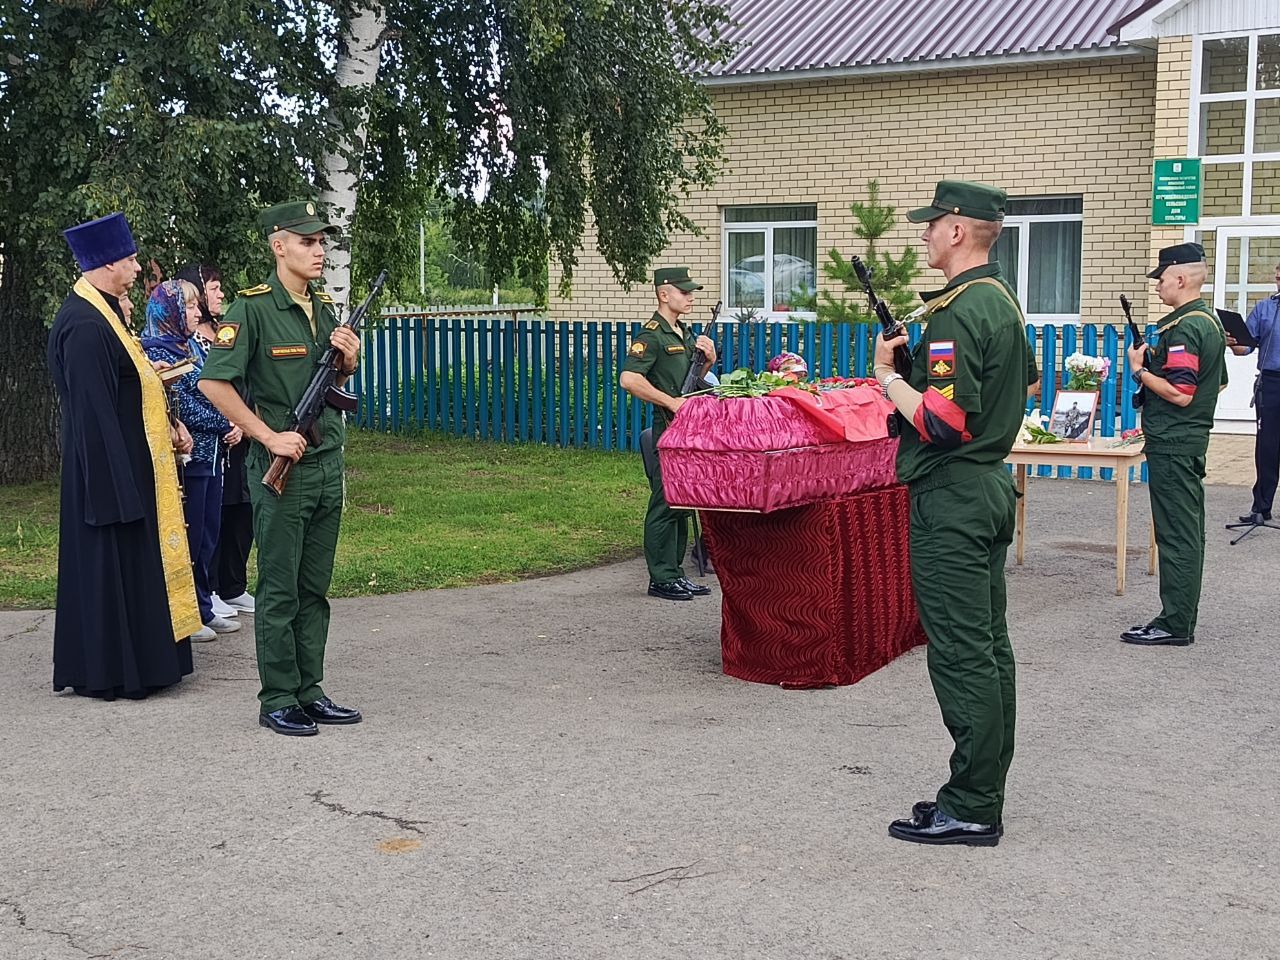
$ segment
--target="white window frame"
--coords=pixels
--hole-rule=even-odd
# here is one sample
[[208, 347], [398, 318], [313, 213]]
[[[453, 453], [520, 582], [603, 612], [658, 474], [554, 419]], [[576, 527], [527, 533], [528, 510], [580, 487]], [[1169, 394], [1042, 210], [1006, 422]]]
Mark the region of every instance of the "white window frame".
[[[728, 293], [730, 286], [729, 238], [731, 233], [764, 233], [764, 307], [757, 312], [761, 320], [789, 320], [816, 321], [816, 313], [812, 311], [773, 311], [772, 306], [776, 301], [774, 297], [772, 263], [774, 242], [773, 231], [777, 229], [800, 228], [814, 228], [816, 237], [818, 222], [816, 217], [811, 220], [744, 222], [728, 222], [727, 214], [730, 207], [723, 207], [722, 212], [722, 267], [721, 288], [723, 297], [726, 302], [725, 317], [731, 320], [733, 312], [744, 308], [728, 306]], [[788, 203], [733, 204], [733, 208], [752, 207], [784, 207], [817, 205], [803, 202]], [[815, 289], [818, 285], [819, 263], [814, 262]], [[815, 242], [815, 262], [818, 255], [818, 248]]]
[[[1253, 188], [1253, 165], [1257, 162], [1280, 162], [1280, 150], [1258, 153], [1253, 151], [1257, 102], [1264, 100], [1280, 100], [1280, 89], [1257, 90], [1258, 49], [1259, 37], [1280, 35], [1274, 27], [1250, 31], [1236, 31], [1195, 36], [1190, 83], [1191, 101], [1189, 111], [1188, 138], [1188, 156], [1200, 158], [1202, 170], [1212, 165], [1243, 164], [1242, 209], [1238, 215], [1202, 217], [1195, 229], [1211, 230], [1218, 226], [1243, 225], [1259, 222], [1251, 213]], [[1245, 90], [1224, 93], [1201, 94], [1203, 70], [1203, 50], [1205, 41], [1249, 38]], [[1245, 104], [1244, 152], [1240, 154], [1225, 154], [1208, 157], [1202, 154], [1201, 131], [1202, 106], [1206, 104], [1241, 101]], [[1280, 222], [1280, 215], [1265, 215], [1263, 220]]]
[[[1083, 212], [1078, 214], [1048, 214], [1006, 215], [1003, 222], [1003, 229], [1018, 228], [1017, 296], [1024, 308], [1028, 301], [1029, 268], [1031, 256], [1030, 239], [1032, 225], [1056, 222], [1083, 222]], [[1078, 325], [1081, 321], [1081, 312], [1071, 313], [1036, 313], [1024, 312], [1026, 321], [1036, 326]], [[1039, 200], [1080, 200], [1083, 207], [1083, 198], [1078, 195], [1055, 195], [1049, 196], [1015, 197], [1010, 199], [1016, 202]], [[1081, 275], [1083, 281], [1083, 234], [1082, 230], [1080, 255], [1082, 264]]]

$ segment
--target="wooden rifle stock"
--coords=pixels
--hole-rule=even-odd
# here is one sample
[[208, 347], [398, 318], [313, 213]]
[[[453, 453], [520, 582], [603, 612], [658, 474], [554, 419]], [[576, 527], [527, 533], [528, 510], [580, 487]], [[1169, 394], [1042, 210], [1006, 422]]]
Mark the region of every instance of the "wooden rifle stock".
[[[309, 446], [319, 446], [323, 438], [320, 427], [320, 418], [326, 405], [345, 412], [354, 412], [358, 407], [358, 397], [335, 386], [336, 378], [341, 368], [342, 354], [331, 344], [317, 364], [317, 371], [291, 417], [290, 431], [303, 434]], [[295, 462], [290, 457], [276, 455], [260, 482], [276, 496], [282, 495]], [[387, 273], [384, 269], [375, 280], [366, 298], [352, 313], [344, 325], [357, 334], [373, 301], [380, 292], [387, 278]]]
[[[853, 256], [850, 261], [854, 271], [868, 298], [872, 311], [881, 324], [883, 336], [887, 341], [907, 333], [905, 324], [893, 318], [886, 303], [876, 295], [872, 283], [872, 270], [858, 256]], [[894, 369], [900, 376], [909, 379], [912, 363], [910, 353], [905, 344], [894, 348], [893, 355]]]

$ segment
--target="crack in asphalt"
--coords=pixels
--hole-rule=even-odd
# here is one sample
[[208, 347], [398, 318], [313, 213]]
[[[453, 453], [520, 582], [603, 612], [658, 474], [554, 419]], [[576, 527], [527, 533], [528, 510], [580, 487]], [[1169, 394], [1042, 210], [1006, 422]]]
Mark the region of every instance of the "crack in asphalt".
[[7, 907], [13, 912], [18, 928], [31, 933], [41, 933], [51, 936], [63, 938], [68, 946], [84, 954], [87, 960], [108, 960], [116, 954], [125, 949], [148, 950], [148, 946], [140, 944], [123, 944], [113, 948], [105, 953], [95, 953], [80, 945], [76, 940], [75, 935], [67, 931], [32, 926], [26, 913], [16, 901], [8, 898], [0, 898], [0, 907]]
[[332, 812], [349, 817], [374, 819], [392, 823], [403, 830], [420, 835], [426, 835], [419, 827], [430, 825], [430, 821], [413, 820], [388, 814], [382, 811], [375, 810], [355, 811], [348, 809], [344, 805], [324, 799], [329, 795], [322, 791], [318, 790], [308, 795], [313, 802]]
[[26, 628], [3, 636], [3, 642], [7, 642], [15, 640], [18, 638], [38, 631], [54, 613], [51, 611], [44, 613], [33, 623]]

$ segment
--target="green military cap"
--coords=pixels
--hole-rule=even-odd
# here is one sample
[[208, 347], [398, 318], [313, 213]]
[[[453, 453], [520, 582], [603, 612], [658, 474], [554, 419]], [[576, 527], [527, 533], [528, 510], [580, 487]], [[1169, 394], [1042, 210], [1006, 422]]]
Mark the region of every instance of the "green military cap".
[[1002, 221], [1005, 215], [1006, 193], [999, 188], [975, 182], [951, 180], [944, 180], [937, 183], [932, 205], [912, 210], [906, 215], [909, 221], [917, 223], [930, 221], [945, 215], [951, 214], [988, 221]]
[[322, 232], [337, 233], [339, 228], [330, 224], [320, 216], [315, 203], [311, 201], [289, 201], [266, 208], [259, 216], [259, 224], [267, 235], [283, 230], [304, 236]]
[[654, 287], [670, 284], [685, 292], [703, 289], [702, 285], [696, 283], [689, 277], [689, 268], [685, 266], [656, 269], [654, 273]]
[[1167, 267], [1181, 264], [1200, 263], [1205, 261], [1205, 252], [1202, 245], [1192, 242], [1187, 242], [1165, 247], [1159, 251], [1157, 267], [1146, 275], [1152, 279], [1159, 279]]

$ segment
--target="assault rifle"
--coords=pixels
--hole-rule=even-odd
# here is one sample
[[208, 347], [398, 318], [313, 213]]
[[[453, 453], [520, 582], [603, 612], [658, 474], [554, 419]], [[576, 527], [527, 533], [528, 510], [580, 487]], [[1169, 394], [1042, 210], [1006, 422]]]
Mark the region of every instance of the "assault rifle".
[[[872, 270], [856, 255], [851, 258], [852, 267], [868, 298], [872, 311], [881, 324], [884, 339], [889, 340], [906, 333], [905, 325], [892, 317], [887, 304], [876, 295], [872, 283]], [[894, 368], [897, 373], [905, 378], [909, 378], [911, 367], [911, 357], [906, 345], [895, 347], [893, 355]]]
[[[358, 397], [337, 387], [336, 382], [342, 362], [342, 354], [331, 344], [317, 363], [317, 369], [306, 391], [292, 413], [288, 430], [303, 435], [310, 446], [319, 446], [323, 439], [320, 423], [325, 407], [330, 406], [343, 412], [354, 412], [358, 407]], [[275, 456], [260, 483], [278, 497], [282, 495], [295, 461], [286, 456]], [[388, 274], [384, 269], [375, 280], [367, 297], [351, 314], [344, 325], [357, 334], [373, 301], [380, 292]]]
[[[1146, 344], [1145, 337], [1132, 317], [1131, 308], [1131, 303], [1125, 295], [1121, 293], [1119, 300], [1123, 313], [1124, 312], [1131, 335], [1133, 346], [1141, 346]], [[1133, 396], [1133, 404], [1135, 409], [1141, 407], [1145, 399], [1145, 388], [1140, 386]], [[1149, 367], [1149, 356], [1144, 355], [1143, 364], [1144, 368]]]
[[[691, 362], [680, 392], [682, 396], [708, 388], [712, 385], [705, 381], [703, 368], [708, 358], [702, 350], [695, 350], [694, 358]], [[703, 331], [704, 335], [711, 337], [715, 329], [722, 306], [722, 301], [718, 301], [712, 309], [712, 315], [710, 323]]]

